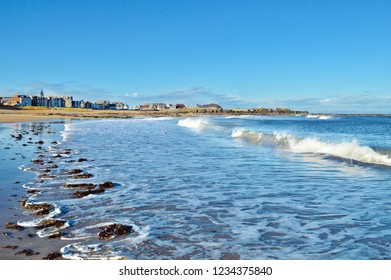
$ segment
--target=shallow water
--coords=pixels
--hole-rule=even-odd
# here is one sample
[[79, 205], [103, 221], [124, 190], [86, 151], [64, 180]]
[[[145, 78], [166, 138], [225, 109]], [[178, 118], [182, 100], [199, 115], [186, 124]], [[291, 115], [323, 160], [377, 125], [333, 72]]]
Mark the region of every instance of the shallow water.
[[[391, 257], [391, 117], [264, 117], [240, 116], [235, 117], [138, 119], [118, 120], [94, 120], [74, 121], [65, 125], [62, 142], [52, 146], [43, 159], [59, 166], [49, 174], [44, 172], [47, 166], [25, 165], [21, 169], [37, 172], [37, 181], [25, 184], [25, 188], [42, 190], [30, 198], [31, 203], [49, 202], [57, 207], [48, 216], [66, 221], [62, 229], [50, 227], [37, 232], [44, 238], [54, 232], [62, 232], [63, 238], [75, 241], [62, 249], [63, 257], [68, 258], [190, 259], [218, 259], [225, 253], [239, 254], [242, 259], [382, 259]], [[102, 183], [113, 181], [116, 186], [101, 193], [79, 198], [72, 197], [75, 190], [63, 187], [67, 183]], [[132, 234], [102, 241], [96, 237], [103, 225], [118, 223], [132, 226]], [[47, 217], [27, 216], [18, 223], [25, 226], [34, 226]], [[72, 169], [80, 169], [94, 177], [86, 179], [75, 179], [66, 172]], [[79, 162], [80, 157], [88, 160]]]

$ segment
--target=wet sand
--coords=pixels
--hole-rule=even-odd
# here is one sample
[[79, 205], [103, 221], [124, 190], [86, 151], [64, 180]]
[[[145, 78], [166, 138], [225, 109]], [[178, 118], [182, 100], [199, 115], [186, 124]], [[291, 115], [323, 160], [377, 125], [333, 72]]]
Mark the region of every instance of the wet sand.
[[22, 165], [31, 164], [31, 160], [44, 153], [51, 142], [61, 138], [58, 132], [52, 128], [53, 124], [60, 121], [53, 121], [48, 121], [29, 123], [16, 123], [0, 124], [0, 173], [4, 176], [0, 176], [0, 259], [5, 259], [9, 260], [18, 259], [42, 259], [55, 252], [67, 244], [67, 241], [59, 240], [50, 240], [38, 237], [34, 228], [24, 228], [17, 225], [17, 222], [25, 217], [24, 212], [28, 210], [23, 207], [21, 202], [31, 195], [23, 188], [23, 184], [34, 181], [36, 174], [33, 172], [24, 172], [18, 168]]

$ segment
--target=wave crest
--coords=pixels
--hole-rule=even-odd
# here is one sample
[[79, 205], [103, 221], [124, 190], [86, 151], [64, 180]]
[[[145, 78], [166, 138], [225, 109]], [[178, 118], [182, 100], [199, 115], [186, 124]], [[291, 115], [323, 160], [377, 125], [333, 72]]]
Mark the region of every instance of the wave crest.
[[178, 125], [184, 127], [196, 129], [201, 129], [207, 125], [209, 124], [205, 121], [206, 120], [195, 118], [185, 118], [187, 119], [180, 120], [178, 121]]
[[254, 144], [271, 145], [279, 149], [286, 149], [295, 153], [303, 153], [322, 154], [369, 164], [374, 164], [391, 166], [391, 159], [388, 155], [379, 153], [370, 147], [360, 145], [356, 139], [349, 142], [334, 143], [322, 141], [316, 138], [300, 138], [287, 134], [279, 133], [269, 134], [236, 128], [232, 130], [231, 137], [234, 138], [244, 140]]

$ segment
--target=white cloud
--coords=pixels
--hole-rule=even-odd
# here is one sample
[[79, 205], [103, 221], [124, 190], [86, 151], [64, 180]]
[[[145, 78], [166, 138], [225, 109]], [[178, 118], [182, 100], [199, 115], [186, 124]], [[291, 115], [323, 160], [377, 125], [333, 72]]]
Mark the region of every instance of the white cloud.
[[139, 93], [135, 92], [131, 94], [131, 97], [136, 98], [140, 97], [141, 95]]
[[319, 103], [324, 104], [326, 104], [331, 102], [333, 101], [329, 98], [324, 98], [326, 99], [321, 99], [320, 98]]

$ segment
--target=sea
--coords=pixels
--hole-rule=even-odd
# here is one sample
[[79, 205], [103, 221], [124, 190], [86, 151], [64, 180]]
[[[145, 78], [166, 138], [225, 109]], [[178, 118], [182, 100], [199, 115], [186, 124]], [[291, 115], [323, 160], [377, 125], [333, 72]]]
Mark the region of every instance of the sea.
[[[28, 203], [48, 203], [55, 206], [48, 215], [34, 216], [29, 209], [17, 224], [26, 227], [35, 227], [46, 219], [56, 219], [66, 222], [60, 227], [47, 227], [35, 231], [43, 239], [60, 232], [60, 238], [69, 241], [60, 251], [64, 259], [140, 259], [144, 260], [187, 259], [219, 259], [229, 257], [249, 260], [270, 259], [349, 259], [391, 259], [391, 116], [332, 116], [328, 115], [266, 116], [241, 115], [237, 116], [226, 116], [179, 118], [152, 118], [73, 120], [55, 125], [61, 137], [56, 141], [46, 144], [47, 152], [39, 157], [45, 162], [42, 166], [30, 162], [19, 166], [21, 170], [34, 173], [35, 179], [22, 185], [29, 192]], [[115, 186], [102, 192], [76, 198], [74, 189], [68, 188], [66, 184], [87, 183], [100, 184], [111, 181]], [[103, 239], [98, 236], [103, 227], [113, 224], [121, 224], [131, 228], [131, 233]], [[74, 168], [90, 174], [90, 178], [74, 178], [68, 174]], [[47, 173], [48, 165], [57, 167]]]

